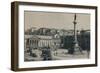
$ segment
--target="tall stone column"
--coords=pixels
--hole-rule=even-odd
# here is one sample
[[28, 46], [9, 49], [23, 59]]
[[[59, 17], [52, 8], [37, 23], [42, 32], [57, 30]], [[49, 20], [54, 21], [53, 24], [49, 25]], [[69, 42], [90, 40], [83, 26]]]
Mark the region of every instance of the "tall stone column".
[[78, 52], [82, 53], [82, 51], [78, 43], [77, 35], [77, 31], [76, 27], [77, 23], [76, 18], [76, 13], [74, 16], [74, 22], [73, 20], [74, 28], [74, 41], [73, 42], [74, 46], [73, 53], [75, 54], [76, 52], [80, 53]]

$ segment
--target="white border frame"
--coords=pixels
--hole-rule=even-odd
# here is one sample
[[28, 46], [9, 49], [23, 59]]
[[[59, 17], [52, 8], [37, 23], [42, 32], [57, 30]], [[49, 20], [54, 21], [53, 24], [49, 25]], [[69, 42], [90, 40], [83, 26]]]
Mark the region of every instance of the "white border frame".
[[[33, 6], [23, 5], [19, 5], [19, 13], [18, 11], [19, 15], [18, 14], [19, 18], [18, 19], [19, 23], [18, 21], [19, 27], [18, 31], [19, 33], [19, 37], [18, 35], [19, 39], [19, 43], [18, 41], [19, 45], [18, 43], [19, 47], [18, 45], [19, 49], [18, 58], [19, 68], [28, 68], [43, 67], [58, 66], [62, 66], [69, 65], [67, 66], [74, 65], [78, 65], [91, 64], [95, 64], [95, 44], [94, 46], [95, 42], [95, 21], [96, 23], [95, 18], [95, 11], [94, 9], [90, 9], [76, 8], [71, 8], [67, 7], [69, 8], [65, 7], [67, 8], [56, 7], [40, 6]], [[52, 61], [44, 61], [46, 62], [42, 61], [39, 61], [35, 62], [37, 61], [29, 62], [24, 62], [24, 41], [23, 43], [24, 39], [24, 12], [25, 10], [32, 11], [42, 11], [57, 12], [64, 12], [79, 13], [87, 13], [91, 14], [91, 19], [90, 17], [91, 25], [90, 23], [91, 28], [90, 26], [91, 30], [91, 46], [90, 59], [84, 59], [84, 60], [82, 59], [68, 60]]]

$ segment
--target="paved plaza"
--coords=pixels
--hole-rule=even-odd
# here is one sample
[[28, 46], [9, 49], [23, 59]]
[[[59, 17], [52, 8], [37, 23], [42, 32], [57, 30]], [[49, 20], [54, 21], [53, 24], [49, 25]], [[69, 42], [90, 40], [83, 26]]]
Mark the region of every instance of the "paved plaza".
[[[51, 50], [52, 61], [53, 60], [64, 60], [77, 59], [88, 59], [89, 57], [89, 52], [85, 51], [82, 51], [82, 53], [79, 51], [78, 51], [73, 54], [68, 54], [68, 50], [64, 49], [59, 49], [55, 50]], [[42, 61], [43, 59], [43, 57], [41, 57], [42, 51], [38, 49], [34, 50], [33, 49], [32, 53], [36, 54], [36, 57], [30, 56], [30, 54], [26, 52], [25, 53], [25, 61]]]

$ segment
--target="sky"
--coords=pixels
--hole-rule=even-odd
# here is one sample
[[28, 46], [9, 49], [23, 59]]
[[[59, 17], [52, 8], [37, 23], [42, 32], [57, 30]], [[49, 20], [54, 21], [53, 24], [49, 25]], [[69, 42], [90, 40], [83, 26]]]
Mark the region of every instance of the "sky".
[[[25, 28], [25, 30], [29, 29], [33, 27], [36, 27], [37, 29], [40, 28], [44, 28], [42, 27], [47, 28], [52, 28], [59, 29], [63, 29], [67, 30], [74, 29], [74, 24], [73, 23], [74, 19], [74, 15], [76, 14], [72, 13], [64, 13], [50, 12], [39, 12], [29, 11], [25, 11], [24, 14], [25, 18], [24, 16]], [[77, 16], [76, 19], [77, 22], [76, 27], [77, 30], [84, 30], [82, 29], [87, 30], [91, 29], [90, 28], [90, 14], [77, 13], [76, 16]]]

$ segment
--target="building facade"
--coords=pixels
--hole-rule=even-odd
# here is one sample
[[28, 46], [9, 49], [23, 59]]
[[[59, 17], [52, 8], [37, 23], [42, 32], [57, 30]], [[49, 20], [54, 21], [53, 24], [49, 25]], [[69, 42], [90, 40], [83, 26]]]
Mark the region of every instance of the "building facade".
[[[34, 30], [33, 28], [28, 32], [27, 33], [29, 34], [25, 34], [25, 48], [29, 48], [30, 47], [34, 49], [38, 48], [49, 47], [52, 49], [61, 48], [68, 49], [72, 47], [73, 46], [74, 36], [74, 31], [72, 30], [56, 29], [52, 28], [53, 29], [47, 28], [39, 28], [37, 31], [34, 27]], [[82, 49], [89, 49], [90, 47], [90, 30], [79, 30], [81, 31], [77, 30], [77, 37], [79, 45]]]

